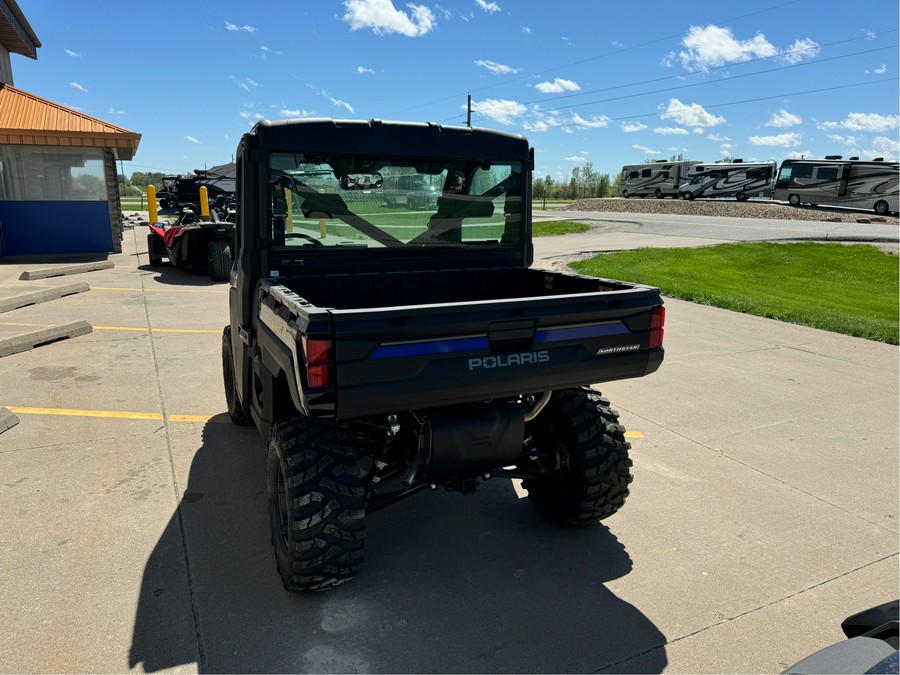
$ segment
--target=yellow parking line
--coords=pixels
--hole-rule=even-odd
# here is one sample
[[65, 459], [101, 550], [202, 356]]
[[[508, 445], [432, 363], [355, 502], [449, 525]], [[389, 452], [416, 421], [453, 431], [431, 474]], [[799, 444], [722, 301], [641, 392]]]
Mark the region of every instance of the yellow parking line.
[[127, 291], [136, 292], [159, 293], [226, 293], [228, 289], [153, 289], [130, 287], [113, 287], [91, 286], [91, 290], [110, 291]]
[[[162, 421], [164, 416], [160, 413], [136, 412], [130, 411], [88, 410], [32, 407], [6, 406], [9, 411], [16, 414], [33, 415], [49, 415], [117, 419]], [[212, 420], [214, 416], [206, 415], [168, 415], [168, 421], [173, 422], [185, 422], [204, 423]]]
[[626, 431], [623, 436], [627, 439], [643, 439], [644, 437], [643, 432], [637, 431]]
[[[181, 333], [218, 334], [222, 333], [222, 329], [184, 329], [162, 328], [151, 328], [149, 332], [156, 333]], [[134, 327], [100, 326], [92, 326], [96, 330], [127, 331], [148, 331], [148, 328]]]
[[[94, 330], [126, 331], [143, 332], [162, 333], [209, 334], [220, 334], [223, 329], [186, 329], [164, 328], [129, 327], [109, 326], [93, 326]], [[9, 322], [0, 322], [0, 326], [31, 327], [38, 327], [43, 328], [52, 327], [58, 324], [43, 324], [31, 323]]]

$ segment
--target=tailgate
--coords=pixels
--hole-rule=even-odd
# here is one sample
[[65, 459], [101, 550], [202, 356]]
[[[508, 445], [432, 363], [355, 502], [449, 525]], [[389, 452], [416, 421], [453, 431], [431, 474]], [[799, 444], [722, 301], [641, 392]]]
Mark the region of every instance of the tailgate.
[[626, 290], [463, 303], [330, 311], [334, 332], [337, 402], [337, 418], [347, 419], [370, 414], [398, 412], [642, 376], [658, 369], [663, 357], [662, 347], [649, 349], [652, 309], [663, 305], [657, 288], [636, 287]]

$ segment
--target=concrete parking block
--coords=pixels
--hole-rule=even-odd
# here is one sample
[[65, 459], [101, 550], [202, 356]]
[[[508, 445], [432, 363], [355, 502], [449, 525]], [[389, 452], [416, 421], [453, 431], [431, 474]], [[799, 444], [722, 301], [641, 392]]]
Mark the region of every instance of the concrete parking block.
[[5, 407], [0, 407], [0, 434], [19, 423], [19, 418]]
[[111, 269], [116, 265], [111, 261], [99, 261], [95, 262], [75, 264], [24, 271], [19, 278], [21, 280], [36, 280], [54, 277], [84, 273], [98, 270]]
[[27, 306], [46, 302], [66, 296], [89, 291], [90, 289], [89, 285], [84, 282], [79, 282], [74, 284], [35, 291], [11, 297], [0, 299], [0, 313], [7, 312]]
[[8, 356], [33, 349], [33, 348], [61, 340], [88, 334], [92, 331], [92, 326], [85, 320], [71, 323], [49, 327], [0, 339], [0, 357]]

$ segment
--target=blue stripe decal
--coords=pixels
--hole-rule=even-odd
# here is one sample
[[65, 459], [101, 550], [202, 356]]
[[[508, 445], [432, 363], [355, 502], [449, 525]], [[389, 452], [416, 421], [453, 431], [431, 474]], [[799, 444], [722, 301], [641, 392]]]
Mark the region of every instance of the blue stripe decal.
[[487, 336], [425, 342], [388, 345], [381, 345], [374, 350], [369, 358], [373, 360], [380, 359], [442, 354], [489, 349], [489, 342]]
[[565, 328], [550, 329], [538, 331], [535, 337], [535, 344], [541, 344], [551, 342], [558, 342], [572, 340], [578, 340], [586, 338], [600, 337], [625, 334], [630, 332], [624, 324], [620, 322]]

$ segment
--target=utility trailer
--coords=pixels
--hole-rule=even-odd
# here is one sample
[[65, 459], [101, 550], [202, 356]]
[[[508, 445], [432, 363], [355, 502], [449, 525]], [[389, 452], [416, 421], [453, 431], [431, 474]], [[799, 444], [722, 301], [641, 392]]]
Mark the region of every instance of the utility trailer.
[[[287, 590], [303, 591], [328, 589], [354, 577], [363, 562], [366, 518], [403, 498], [440, 488], [470, 495], [487, 479], [519, 478], [540, 512], [562, 525], [588, 525], [614, 514], [624, 505], [632, 478], [626, 433], [609, 401], [588, 385], [651, 374], [663, 363], [664, 307], [656, 287], [531, 268], [531, 176], [534, 155], [525, 138], [490, 130], [380, 121], [295, 120], [259, 123], [242, 138], [237, 153], [238, 204], [235, 261], [229, 294], [230, 322], [222, 334], [223, 372], [229, 416], [237, 424], [254, 424], [268, 444], [266, 477], [269, 516], [277, 569]], [[433, 205], [405, 211], [349, 198], [361, 182], [347, 176], [418, 172], [441, 190]]]

